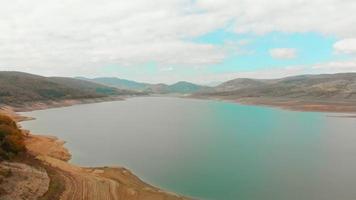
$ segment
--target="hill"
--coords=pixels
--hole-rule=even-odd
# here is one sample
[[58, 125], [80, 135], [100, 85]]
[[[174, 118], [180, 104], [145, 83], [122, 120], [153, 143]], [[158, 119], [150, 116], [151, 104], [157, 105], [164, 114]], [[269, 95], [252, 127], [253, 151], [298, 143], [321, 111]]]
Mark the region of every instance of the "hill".
[[244, 78], [240, 78], [232, 80], [231, 80], [218, 85], [214, 89], [214, 91], [221, 91], [219, 92], [228, 91], [232, 91], [245, 88], [249, 88], [261, 86], [267, 82], [266, 80], [260, 80]]
[[119, 89], [114, 87], [109, 87], [105, 85], [97, 83], [91, 81], [81, 80], [73, 78], [61, 77], [50, 77], [50, 81], [76, 89], [88, 92], [95, 93], [103, 95], [118, 95], [125, 94], [138, 93], [133, 91], [123, 89]]
[[339, 74], [306, 75], [289, 77], [278, 79], [263, 80], [253, 79], [237, 79], [226, 82], [214, 88], [214, 92], [206, 93], [208, 95], [229, 96], [238, 98], [249, 97], [285, 98], [319, 100], [356, 100], [356, 73], [341, 73]]
[[148, 86], [150, 84], [138, 82], [124, 79], [120, 79], [115, 77], [102, 77], [90, 79], [80, 77], [80, 79], [88, 80], [94, 82], [122, 89], [131, 90], [144, 91]]
[[70, 78], [52, 77], [46, 77], [20, 72], [10, 72], [4, 71], [0, 73], [0, 104], [15, 105], [24, 104], [22, 103], [31, 102], [53, 100], [79, 99], [96, 98], [106, 97], [110, 95], [124, 95], [135, 94], [132, 91], [120, 90], [119, 89], [87, 81]]
[[340, 73], [338, 74], [304, 75], [288, 77], [279, 79], [237, 79], [231, 80], [214, 87], [211, 91], [195, 93], [191, 97], [202, 98], [209, 98], [229, 100], [250, 104], [258, 104], [276, 106], [296, 110], [318, 111], [337, 112], [356, 112], [356, 73]]
[[169, 85], [161, 83], [159, 84], [154, 84], [138, 82], [124, 79], [121, 79], [113, 77], [102, 77], [90, 79], [86, 78], [80, 77], [81, 80], [86, 80], [94, 82], [121, 89], [132, 90], [147, 92], [156, 94], [160, 94], [175, 93], [183, 94], [199, 92], [204, 91], [208, 91], [209, 87], [205, 86], [198, 85], [190, 82], [182, 81]]
[[166, 88], [166, 92], [169, 93], [177, 93], [186, 94], [190, 94], [198, 92], [209, 91], [210, 88], [206, 86], [203, 86], [188, 82], [182, 81], [176, 83], [175, 84], [169, 85]]

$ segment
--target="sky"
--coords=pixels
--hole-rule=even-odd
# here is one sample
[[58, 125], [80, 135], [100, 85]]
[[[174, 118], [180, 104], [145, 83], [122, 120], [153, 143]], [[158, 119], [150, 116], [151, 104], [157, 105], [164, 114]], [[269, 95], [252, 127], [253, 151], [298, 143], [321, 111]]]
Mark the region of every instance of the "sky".
[[116, 77], [151, 83], [172, 83], [182, 80], [205, 84], [213, 84], [240, 77], [257, 78], [275, 78], [303, 74], [356, 72], [356, 0], [350, 0], [140, 0], [0, 0], [0, 70], [27, 72], [47, 76], [57, 76]]

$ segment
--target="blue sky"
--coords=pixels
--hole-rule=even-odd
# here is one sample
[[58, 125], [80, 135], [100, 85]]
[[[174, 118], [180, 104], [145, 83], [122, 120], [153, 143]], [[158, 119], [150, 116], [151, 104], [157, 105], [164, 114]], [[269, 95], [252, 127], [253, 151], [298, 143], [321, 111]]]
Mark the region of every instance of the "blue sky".
[[[337, 40], [335, 37], [329, 36], [325, 36], [315, 33], [287, 33], [275, 32], [264, 35], [248, 34], [236, 34], [220, 29], [194, 39], [195, 42], [204, 43], [223, 46], [229, 42], [238, 44], [242, 42], [247, 44], [240, 45], [241, 52], [232, 52], [220, 63], [209, 68], [214, 72], [245, 71], [278, 68], [288, 66], [307, 65], [334, 60], [344, 59], [349, 56], [334, 54], [333, 45]], [[292, 59], [282, 59], [274, 58], [270, 55], [269, 51], [276, 48], [288, 48], [295, 49], [297, 53], [296, 57]]]
[[[150, 76], [154, 76], [159, 73], [173, 74], [177, 73], [183, 76], [191, 76], [198, 75], [202, 71], [215, 75], [232, 73], [234, 74], [257, 71], [283, 69], [287, 67], [303, 67], [303, 71], [296, 74], [305, 73], [317, 73], [319, 72], [304, 66], [311, 66], [314, 64], [350, 60], [352, 56], [348, 54], [342, 54], [336, 53], [333, 45], [339, 40], [334, 36], [329, 36], [311, 32], [305, 33], [292, 33], [274, 32], [263, 35], [253, 34], [239, 34], [223, 29], [216, 29], [216, 30], [188, 40], [191, 42], [202, 44], [210, 44], [220, 48], [226, 48], [227, 53], [225, 58], [218, 63], [195, 68], [189, 67], [182, 68], [178, 66], [172, 66], [165, 72], [161, 72], [160, 67], [155, 62], [150, 62], [142, 65], [138, 68], [122, 68], [121, 74], [134, 74], [138, 77], [142, 72]], [[273, 57], [270, 52], [271, 49], [277, 49], [279, 48], [294, 49], [296, 53], [295, 57], [288, 59]], [[117, 72], [118, 66], [112, 66], [108, 68], [112, 72]], [[214, 80], [210, 81], [206, 78], [205, 83], [214, 83]]]
[[38, 0], [25, 2], [11, 1], [4, 3], [0, 10], [0, 70], [8, 70], [23, 71], [48, 76], [85, 76], [89, 77], [110, 76], [146, 82], [158, 82], [171, 83], [182, 80], [206, 84], [213, 82], [219, 82], [241, 77], [258, 78], [276, 78], [308, 73], [323, 73], [356, 72], [356, 1], [330, 0], [174, 0], [163, 0], [93, 0], [89, 2], [84, 0], [55, 0], [51, 1]]

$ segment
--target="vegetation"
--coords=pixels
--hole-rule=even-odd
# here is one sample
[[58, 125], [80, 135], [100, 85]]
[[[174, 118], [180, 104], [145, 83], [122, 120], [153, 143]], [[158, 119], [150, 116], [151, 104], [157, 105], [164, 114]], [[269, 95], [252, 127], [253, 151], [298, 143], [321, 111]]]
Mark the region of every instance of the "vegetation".
[[147, 88], [151, 85], [147, 83], [143, 83], [129, 80], [116, 78], [114, 77], [103, 77], [90, 79], [82, 77], [77, 77], [83, 80], [91, 81], [105, 85], [114, 87], [122, 89], [134, 90], [139, 91], [143, 91], [147, 89]]
[[14, 106], [20, 106], [28, 102], [53, 101], [72, 99], [80, 99], [99, 98], [114, 95], [127, 95], [136, 94], [138, 93], [126, 90], [121, 90], [117, 88], [107, 86], [89, 81], [81, 80], [73, 78], [55, 77], [46, 77], [20, 72], [4, 72], [4, 71], [0, 73], [0, 104], [4, 104]]
[[341, 73], [339, 74], [306, 75], [289, 77], [280, 79], [270, 79], [266, 80], [260, 79], [235, 79], [224, 83], [214, 88], [214, 91], [198, 94], [202, 96], [211, 96], [231, 98], [274, 98], [279, 98], [303, 100], [313, 100], [334, 102], [339, 101], [356, 101], [356, 73]]
[[84, 80], [88, 80], [105, 85], [122, 89], [130, 90], [134, 90], [144, 92], [161, 94], [172, 93], [176, 93], [185, 94], [190, 93], [201, 92], [206, 91], [210, 89], [210, 87], [199, 85], [193, 83], [182, 81], [176, 83], [171, 85], [163, 84], [153, 84], [131, 81], [132, 80], [121, 79], [113, 77], [105, 77], [90, 79], [85, 78], [81, 77], [80, 79]]
[[174, 84], [167, 86], [166, 90], [167, 90], [168, 93], [178, 93], [187, 94], [199, 92], [209, 91], [210, 89], [210, 87], [204, 86], [199, 85], [188, 82], [182, 81], [181, 81]]
[[25, 151], [24, 138], [22, 131], [18, 128], [16, 122], [14, 121], [9, 117], [5, 115], [0, 114], [0, 159], [9, 159], [18, 154]]

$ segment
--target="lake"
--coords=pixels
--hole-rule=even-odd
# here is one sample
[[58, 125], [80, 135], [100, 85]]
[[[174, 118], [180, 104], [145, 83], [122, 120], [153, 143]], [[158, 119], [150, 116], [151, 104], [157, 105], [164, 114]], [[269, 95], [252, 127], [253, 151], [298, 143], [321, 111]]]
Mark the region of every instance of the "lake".
[[118, 165], [127, 167], [148, 183], [177, 193], [202, 199], [221, 200], [350, 200], [356, 198], [356, 119], [333, 117], [341, 114], [290, 111], [266, 107], [241, 105], [233, 103], [215, 101], [162, 97], [140, 97], [119, 101], [80, 105], [22, 113], [27, 116], [35, 117], [37, 119], [20, 123], [34, 133], [54, 135], [65, 141], [73, 157], [71, 163], [87, 166], [103, 166]]

